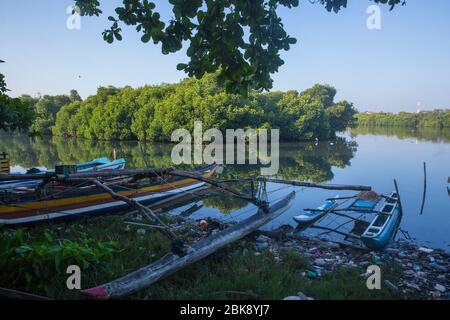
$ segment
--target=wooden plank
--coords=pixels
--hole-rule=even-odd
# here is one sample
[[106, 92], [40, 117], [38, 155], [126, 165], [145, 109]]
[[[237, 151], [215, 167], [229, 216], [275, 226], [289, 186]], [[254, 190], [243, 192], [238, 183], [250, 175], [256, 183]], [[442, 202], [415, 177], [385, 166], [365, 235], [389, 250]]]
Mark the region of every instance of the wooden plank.
[[172, 253], [168, 254], [161, 259], [151, 264], [101, 286], [83, 290], [81, 292], [89, 297], [103, 299], [121, 297], [143, 289], [160, 280], [208, 256], [227, 245], [244, 237], [280, 215], [288, 209], [295, 195], [294, 191], [281, 200], [270, 206], [268, 212], [258, 209], [257, 213], [241, 222], [215, 234], [201, 240], [189, 248], [186, 255], [181, 257]]

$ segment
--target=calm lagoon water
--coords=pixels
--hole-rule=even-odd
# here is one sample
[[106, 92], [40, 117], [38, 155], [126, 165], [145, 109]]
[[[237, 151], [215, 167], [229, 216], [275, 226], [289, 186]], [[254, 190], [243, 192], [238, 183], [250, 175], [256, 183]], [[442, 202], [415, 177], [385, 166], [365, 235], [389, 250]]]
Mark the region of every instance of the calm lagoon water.
[[[331, 142], [307, 143], [283, 143], [280, 147], [280, 164], [279, 177], [286, 179], [309, 180], [314, 182], [371, 185], [375, 191], [386, 194], [393, 190], [393, 178], [398, 180], [404, 211], [401, 229], [407, 231], [416, 243], [450, 250], [450, 194], [448, 181], [450, 174], [450, 132], [419, 131], [379, 128], [373, 129], [359, 128], [342, 134], [338, 140]], [[111, 156], [114, 148], [118, 157], [127, 159], [127, 168], [136, 168], [149, 166], [160, 167], [171, 166], [171, 145], [164, 145], [133, 142], [111, 142], [53, 138], [30, 138], [24, 135], [4, 135], [0, 136], [0, 152], [4, 151], [10, 154], [13, 171], [19, 172], [31, 167], [50, 168], [58, 162], [71, 163], [84, 162], [100, 156]], [[204, 206], [192, 214], [193, 218], [211, 216], [227, 220], [239, 221], [255, 212], [254, 206], [226, 195], [198, 200]], [[355, 192], [346, 192], [296, 188], [297, 194], [294, 205], [280, 217], [263, 228], [270, 229], [288, 223], [295, 226], [292, 217], [301, 213], [303, 208], [313, 208], [321, 204], [326, 197], [351, 195]], [[222, 175], [226, 177], [239, 177], [258, 176], [260, 167], [251, 165], [226, 165]], [[295, 188], [289, 186], [268, 184], [267, 188], [269, 200], [276, 200]], [[427, 163], [427, 190], [424, 211], [420, 216], [423, 190], [423, 162]], [[333, 228], [343, 221], [330, 216], [319, 223]], [[195, 201], [173, 210], [174, 214], [192, 206]], [[322, 233], [323, 231], [306, 230], [306, 233]], [[399, 237], [405, 236], [399, 232]]]

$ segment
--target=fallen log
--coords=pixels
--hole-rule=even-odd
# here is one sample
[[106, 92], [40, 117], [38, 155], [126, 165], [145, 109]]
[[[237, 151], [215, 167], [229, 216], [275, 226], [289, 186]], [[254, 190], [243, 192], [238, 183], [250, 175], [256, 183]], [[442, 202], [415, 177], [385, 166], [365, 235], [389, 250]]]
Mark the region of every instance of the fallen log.
[[246, 236], [280, 215], [289, 208], [295, 195], [294, 191], [281, 200], [270, 206], [267, 212], [259, 208], [257, 213], [241, 222], [215, 234], [205, 238], [193, 245], [187, 250], [187, 254], [181, 257], [173, 253], [169, 253], [161, 259], [149, 265], [103, 285], [87, 289], [81, 291], [83, 294], [93, 298], [103, 299], [121, 297], [143, 289], [160, 280], [196, 262], [217, 251], [225, 246]]
[[342, 190], [365, 191], [370, 191], [373, 189], [369, 186], [357, 185], [348, 185], [326, 184], [320, 184], [291, 180], [287, 180], [277, 179], [262, 177], [258, 177], [258, 181], [272, 182], [273, 183], [287, 184], [295, 186], [318, 188], [332, 190]]

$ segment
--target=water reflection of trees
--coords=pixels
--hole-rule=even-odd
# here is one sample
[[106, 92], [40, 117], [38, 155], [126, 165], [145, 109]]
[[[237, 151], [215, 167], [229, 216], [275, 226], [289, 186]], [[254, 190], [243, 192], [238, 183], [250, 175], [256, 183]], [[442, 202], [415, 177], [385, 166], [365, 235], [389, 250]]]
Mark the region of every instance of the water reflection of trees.
[[247, 201], [237, 198], [229, 194], [224, 193], [216, 196], [201, 200], [205, 207], [215, 208], [219, 210], [225, 214], [229, 214], [248, 205]]
[[150, 166], [155, 167], [165, 167], [172, 166], [171, 156], [171, 145], [157, 145], [143, 144], [138, 142], [108, 141], [97, 141], [81, 139], [67, 139], [59, 137], [48, 138], [34, 137], [29, 137], [26, 135], [0, 135], [0, 150], [7, 152], [10, 156], [12, 165], [17, 165], [27, 168], [39, 166], [51, 168], [59, 162], [68, 163], [78, 163], [87, 161], [104, 156], [112, 158], [114, 149], [118, 158], [125, 158], [127, 161], [127, 168], [141, 168]]
[[370, 126], [359, 126], [350, 130], [351, 136], [364, 135], [375, 135], [394, 136], [400, 139], [404, 139], [413, 138], [421, 141], [444, 142], [450, 142], [450, 130], [430, 128], [422, 128], [418, 129], [403, 127], [392, 127]]
[[[339, 138], [335, 141], [314, 143], [309, 142], [299, 143], [286, 143], [280, 145], [279, 171], [277, 175], [279, 178], [306, 181], [310, 181], [318, 183], [332, 180], [334, 176], [332, 167], [344, 168], [350, 165], [350, 160], [353, 158], [357, 148], [356, 142], [347, 140], [343, 138]], [[203, 201], [205, 205], [220, 209], [223, 213], [228, 213], [246, 206], [247, 202], [241, 200], [227, 194], [223, 194]], [[256, 177], [260, 175], [261, 165], [226, 165], [225, 169], [221, 177], [225, 179], [242, 179], [248, 177]], [[251, 188], [251, 184], [244, 180], [237, 183], [233, 183], [229, 185], [243, 192], [250, 192]]]
[[[125, 158], [127, 162], [127, 168], [162, 167], [174, 166], [171, 159], [172, 145], [116, 141], [98, 141], [79, 139], [66, 139], [58, 137], [48, 138], [42, 138], [38, 137], [32, 138], [25, 135], [0, 135], [0, 150], [9, 153], [12, 165], [19, 165], [25, 168], [29, 168], [38, 166], [52, 168], [57, 162], [72, 163], [78, 163], [105, 156], [111, 157], [115, 149], [117, 157]], [[357, 147], [355, 142], [340, 138], [331, 143], [325, 142], [284, 143], [280, 145], [278, 177], [286, 179], [305, 180], [316, 182], [326, 182], [333, 178], [332, 166], [342, 168], [350, 165], [350, 161], [353, 157]], [[262, 165], [226, 165], [224, 170], [220, 177], [225, 179], [234, 178], [255, 177], [259, 176]], [[222, 195], [205, 200], [205, 205], [219, 209], [224, 212], [229, 212], [244, 207], [247, 203], [228, 195]], [[233, 186], [248, 193], [250, 185], [246, 183], [238, 183]]]
[[[332, 170], [333, 166], [341, 168], [348, 166], [356, 151], [357, 145], [355, 141], [350, 141], [343, 138], [338, 138], [332, 142], [326, 141], [317, 143], [311, 142], [286, 143], [280, 144], [279, 159], [279, 169], [277, 177], [285, 179], [290, 179], [306, 181], [306, 180], [318, 183], [331, 180], [334, 176]], [[223, 175], [229, 178], [256, 177], [260, 175], [260, 169], [270, 165], [227, 165]]]

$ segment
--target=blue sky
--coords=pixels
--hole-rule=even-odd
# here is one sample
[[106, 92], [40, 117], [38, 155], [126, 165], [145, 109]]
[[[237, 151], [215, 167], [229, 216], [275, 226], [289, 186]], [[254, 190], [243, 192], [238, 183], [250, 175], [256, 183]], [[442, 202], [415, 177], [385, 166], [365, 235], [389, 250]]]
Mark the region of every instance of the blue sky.
[[[302, 90], [316, 83], [327, 83], [336, 87], [338, 91], [337, 98], [352, 101], [359, 110], [388, 111], [415, 111], [417, 100], [421, 99], [422, 109], [450, 108], [450, 18], [450, 0], [407, 0], [407, 5], [390, 12], [383, 5], [381, 15], [381, 30], [370, 30], [366, 27], [368, 0], [349, 0], [348, 8], [337, 14], [327, 12], [322, 6], [302, 0], [298, 8], [279, 10], [287, 31], [299, 41], [290, 50], [282, 54], [285, 63], [274, 77], [274, 90]], [[107, 17], [121, 1], [103, 1], [104, 16], [98, 17], [81, 17], [81, 30], [66, 29], [67, 7], [74, 2], [70, 0], [1, 0], [0, 5], [0, 26], [2, 33], [0, 44], [0, 59], [7, 61], [0, 66], [0, 71], [5, 74], [8, 86], [12, 90], [10, 94], [16, 96], [27, 93], [33, 95], [66, 93], [73, 88], [78, 90], [82, 97], [95, 93], [97, 86], [113, 85], [118, 86], [130, 85], [134, 87], [165, 82], [176, 82], [185, 77], [184, 73], [176, 70], [176, 63], [187, 61], [184, 52], [162, 56], [159, 46], [141, 43], [139, 35], [131, 28], [124, 27], [124, 40], [110, 45], [102, 40], [101, 33], [109, 24]], [[171, 16], [167, 1], [159, 0], [155, 2], [165, 18]]]

